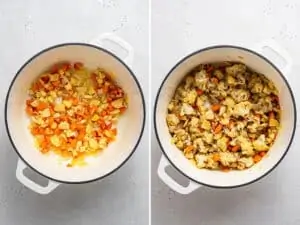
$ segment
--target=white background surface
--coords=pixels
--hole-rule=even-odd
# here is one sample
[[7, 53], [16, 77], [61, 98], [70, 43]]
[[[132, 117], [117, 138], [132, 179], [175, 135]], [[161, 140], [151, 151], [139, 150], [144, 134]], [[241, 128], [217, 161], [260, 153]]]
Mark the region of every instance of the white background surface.
[[[278, 43], [288, 50], [294, 61], [293, 71], [287, 77], [293, 89], [299, 107], [300, 90], [299, 86], [300, 56], [300, 6], [298, 0], [262, 0], [250, 1], [232, 0], [224, 1], [212, 0], [208, 1], [200, 0], [152, 0], [152, 60], [153, 66], [152, 73], [152, 99], [154, 99], [161, 81], [172, 67], [184, 56], [194, 51], [207, 46], [217, 44], [233, 44], [251, 47], [256, 43], [271, 38], [275, 39]], [[300, 205], [300, 181], [298, 172], [300, 168], [299, 160], [300, 154], [299, 128], [296, 134], [294, 144], [281, 164], [268, 176], [262, 180], [250, 186], [231, 190], [212, 189], [204, 187], [187, 196], [183, 196], [173, 192], [158, 179], [156, 171], [161, 153], [154, 134], [152, 136], [152, 225], [165, 225], [169, 224], [176, 225], [265, 225], [300, 225], [300, 219], [299, 209]], [[186, 178], [180, 177], [180, 181], [186, 184]]]
[[17, 156], [9, 142], [5, 131], [3, 114], [5, 95], [11, 80], [16, 72], [25, 61], [34, 54], [46, 47], [63, 42], [88, 42], [104, 32], [114, 32], [133, 45], [136, 52], [136, 59], [132, 67], [140, 80], [146, 99], [148, 99], [148, 4], [147, 0], [132, 0], [128, 1], [118, 0], [84, 0], [45, 1], [35, 0], [0, 0], [0, 26], [1, 30], [0, 43], [0, 141], [1, 145], [0, 168], [0, 225], [51, 225], [55, 224], [64, 225], [98, 224], [109, 225], [143, 225], [148, 223], [148, 136], [146, 127], [143, 140], [133, 157], [122, 168], [112, 175], [99, 182], [81, 185], [61, 185], [52, 193], [46, 196], [41, 196], [36, 194], [24, 187], [16, 180], [15, 175]]

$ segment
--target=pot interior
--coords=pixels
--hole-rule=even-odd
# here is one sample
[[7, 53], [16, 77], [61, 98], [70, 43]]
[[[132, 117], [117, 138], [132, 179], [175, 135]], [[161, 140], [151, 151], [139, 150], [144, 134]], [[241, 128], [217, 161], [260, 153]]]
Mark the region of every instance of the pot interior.
[[[132, 73], [123, 63], [110, 53], [94, 46], [82, 44], [68, 44], [57, 46], [45, 50], [34, 57], [19, 71], [12, 84], [9, 92], [6, 107], [6, 120], [9, 135], [14, 146], [21, 158], [34, 169], [43, 175], [55, 180], [62, 182], [84, 182], [94, 180], [102, 177], [112, 172], [126, 161], [133, 152], [137, 145], [142, 134], [144, 123], [144, 106], [143, 97], [137, 81]], [[27, 92], [33, 80], [50, 66], [61, 61], [82, 62], [89, 68], [95, 69], [100, 67], [113, 74], [113, 77], [116, 81], [125, 91], [128, 97], [128, 108], [124, 114], [120, 117], [117, 127], [118, 132], [116, 140], [113, 142], [97, 156], [89, 157], [87, 165], [79, 167], [66, 167], [65, 163], [57, 156], [53, 154], [45, 155], [39, 152], [34, 145], [33, 139], [28, 128], [29, 120], [25, 112], [25, 102], [28, 96]]]
[[[260, 178], [275, 167], [277, 163], [281, 160], [287, 151], [294, 135], [296, 120], [295, 109], [295, 105], [291, 90], [286, 81], [280, 73], [272, 64], [262, 57], [255, 53], [249, 50], [237, 47], [227, 46], [221, 46], [206, 49], [193, 54], [184, 59], [178, 64], [173, 69], [169, 74], [162, 85], [157, 97], [155, 113], [155, 121], [156, 131], [162, 148], [166, 156], [176, 168], [188, 177], [200, 183], [212, 186], [221, 187], [230, 187], [242, 185], [251, 182]], [[176, 88], [187, 73], [199, 64], [210, 63], [223, 62], [226, 61], [242, 62], [255, 71], [263, 74], [274, 82], [279, 92], [280, 105], [282, 110], [281, 121], [281, 127], [275, 142], [264, 159], [249, 169], [241, 171], [231, 171], [227, 173], [197, 168], [188, 161], [182, 153], [175, 145], [171, 144], [171, 139], [166, 122], [167, 106], [173, 95]]]

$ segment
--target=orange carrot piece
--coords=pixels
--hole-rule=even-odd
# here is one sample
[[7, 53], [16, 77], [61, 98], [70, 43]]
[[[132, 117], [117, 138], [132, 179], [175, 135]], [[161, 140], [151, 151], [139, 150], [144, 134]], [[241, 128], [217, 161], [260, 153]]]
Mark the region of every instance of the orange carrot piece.
[[228, 167], [223, 167], [220, 169], [224, 172], [229, 172], [230, 170], [230, 168]]
[[256, 163], [257, 163], [263, 158], [259, 155], [261, 154], [256, 154], [257, 155], [254, 155], [253, 159], [255, 164]]
[[213, 71], [214, 67], [211, 65], [209, 65], [206, 71], [209, 73]]
[[228, 126], [231, 130], [232, 129], [234, 125], [234, 122], [231, 120], [230, 119]]
[[26, 113], [31, 116], [32, 115], [34, 114], [34, 111], [32, 107], [31, 106], [27, 106], [26, 109]]
[[211, 106], [211, 109], [215, 112], [219, 111], [221, 107], [221, 105], [219, 104], [215, 104]]
[[220, 155], [217, 153], [215, 153], [212, 158], [215, 162], [221, 161], [220, 160]]
[[220, 133], [222, 131], [223, 125], [219, 123], [216, 127], [214, 131], [216, 135], [217, 134]]
[[236, 152], [240, 150], [242, 148], [238, 145], [234, 145], [236, 146], [233, 146], [231, 150], [232, 152]]
[[59, 87], [60, 86], [60, 82], [59, 81], [56, 81], [52, 82], [52, 85], [55, 87]]
[[267, 152], [263, 151], [259, 153], [261, 157], [263, 157], [267, 154], [265, 153]]
[[38, 135], [39, 133], [39, 129], [36, 127], [34, 127], [31, 129], [31, 133], [34, 135]]
[[216, 84], [218, 84], [219, 80], [215, 77], [212, 77], [211, 79], [211, 83], [212, 82]]
[[269, 119], [275, 119], [275, 115], [274, 112], [270, 112], [269, 115]]
[[117, 135], [117, 130], [118, 129], [114, 128], [110, 131], [112, 131], [113, 135]]
[[184, 152], [189, 152], [193, 150], [194, 150], [194, 146], [192, 145], [188, 146], [184, 149]]
[[39, 110], [43, 110], [47, 108], [48, 106], [48, 104], [44, 102], [40, 102], [36, 108]]
[[205, 92], [203, 90], [199, 89], [197, 89], [197, 94], [199, 95], [201, 95]]
[[74, 68], [77, 70], [81, 69], [83, 67], [83, 63], [79, 62], [75, 62], [77, 63], [74, 63]]
[[79, 135], [78, 133], [77, 139], [80, 140], [84, 139], [85, 135], [85, 131], [84, 130], [80, 130]]

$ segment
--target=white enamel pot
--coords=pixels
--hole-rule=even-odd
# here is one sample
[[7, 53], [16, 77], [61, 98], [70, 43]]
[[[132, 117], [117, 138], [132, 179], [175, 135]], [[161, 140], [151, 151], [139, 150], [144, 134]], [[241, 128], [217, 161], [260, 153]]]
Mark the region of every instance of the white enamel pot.
[[[213, 46], [197, 51], [186, 57], [176, 64], [163, 81], [156, 98], [154, 116], [154, 121], [155, 131], [161, 148], [164, 153], [160, 161], [158, 168], [158, 174], [161, 180], [172, 189], [177, 192], [183, 194], [188, 194], [204, 185], [217, 188], [229, 188], [238, 187], [252, 183], [260, 179], [269, 173], [279, 164], [286, 154], [292, 142], [295, 133], [296, 123], [296, 106], [292, 91], [286, 78], [292, 66], [291, 57], [277, 44], [273, 41], [267, 41], [255, 47], [255, 51], [237, 46]], [[220, 171], [214, 171], [197, 168], [185, 158], [181, 151], [171, 144], [171, 139], [166, 122], [167, 106], [172, 97], [177, 86], [186, 74], [197, 65], [205, 63], [221, 62], [223, 61], [241, 61], [255, 71], [265, 74], [268, 78], [274, 82], [279, 91], [279, 97], [282, 110], [281, 127], [275, 142], [267, 155], [263, 160], [247, 170], [241, 171], [233, 171], [225, 173]], [[166, 168], [171, 165], [188, 178], [190, 183], [186, 186], [182, 186], [166, 173]], [[270, 60], [263, 56], [267, 47], [284, 59], [285, 64], [279, 68], [274, 65]]]
[[[132, 63], [133, 57], [133, 48], [126, 42], [120, 38], [112, 34], [105, 34], [92, 41], [93, 44], [77, 43], [69, 43], [54, 46], [44, 50], [34, 56], [23, 65], [14, 78], [9, 88], [7, 95], [5, 107], [5, 117], [7, 132], [10, 140], [20, 159], [18, 160], [16, 174], [17, 179], [27, 187], [40, 194], [48, 194], [60, 184], [65, 183], [71, 184], [84, 183], [95, 181], [105, 177], [111, 174], [123, 165], [130, 157], [137, 147], [143, 133], [145, 122], [145, 106], [144, 99], [141, 88], [136, 77], [128, 66]], [[128, 108], [124, 114], [120, 119], [117, 126], [118, 133], [116, 140], [100, 153], [100, 155], [91, 159], [86, 166], [69, 168], [64, 164], [54, 155], [45, 155], [41, 153], [35, 148], [33, 138], [28, 130], [29, 120], [25, 112], [25, 101], [28, 96], [27, 91], [31, 84], [37, 77], [42, 72], [50, 66], [61, 61], [82, 62], [89, 68], [94, 68], [101, 67], [106, 70], [112, 72], [117, 83], [124, 89], [128, 96]], [[29, 167], [50, 180], [46, 186], [41, 186], [24, 175], [24, 170]], [[122, 60], [112, 53], [97, 45], [103, 46], [105, 40], [126, 51], [127, 56]]]

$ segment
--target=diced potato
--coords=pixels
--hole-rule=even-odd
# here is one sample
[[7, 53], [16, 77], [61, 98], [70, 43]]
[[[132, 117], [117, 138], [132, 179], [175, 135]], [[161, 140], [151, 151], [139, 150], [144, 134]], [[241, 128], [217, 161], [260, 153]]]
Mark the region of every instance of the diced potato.
[[177, 126], [175, 125], [179, 124], [180, 121], [178, 117], [174, 114], [168, 114], [167, 117], [167, 121], [168, 125], [173, 126]]
[[54, 136], [51, 136], [50, 140], [53, 145], [57, 147], [59, 147], [61, 144], [60, 138], [56, 135], [52, 135]]
[[96, 99], [92, 99], [90, 102], [90, 105], [93, 106], [99, 106], [100, 105], [100, 101]]
[[279, 122], [275, 119], [271, 118], [269, 121], [269, 126], [272, 127], [278, 127], [279, 126]]
[[238, 116], [240, 116], [245, 117], [243, 116], [249, 115], [250, 111], [252, 108], [252, 104], [250, 102], [246, 101], [244, 102], [239, 103], [234, 106], [233, 115]]
[[113, 107], [119, 109], [117, 108], [122, 108], [124, 106], [123, 102], [124, 104], [124, 100], [121, 98], [119, 99], [118, 99], [114, 101], [111, 103]]
[[232, 153], [228, 152], [221, 152], [220, 155], [220, 161], [223, 166], [230, 166], [231, 163], [235, 163], [237, 161], [237, 157]]
[[205, 165], [207, 160], [207, 156], [203, 155], [197, 154], [195, 158], [196, 159], [196, 163], [198, 164], [196, 164], [198, 168], [205, 168]]
[[267, 146], [265, 138], [265, 135], [260, 135], [259, 138], [254, 141], [253, 142], [253, 146], [256, 151], [264, 151], [268, 150], [269, 147]]
[[89, 146], [93, 149], [97, 149], [99, 147], [98, 143], [95, 139], [91, 138], [89, 140]]
[[63, 100], [63, 104], [68, 108], [70, 108], [72, 105], [72, 101], [68, 100]]
[[217, 140], [217, 145], [220, 149], [222, 151], [226, 151], [227, 149], [228, 138], [224, 136], [224, 137], [221, 138]]
[[210, 130], [211, 129], [211, 125], [209, 121], [207, 120], [203, 120], [201, 125], [201, 129], [202, 128], [206, 130]]
[[66, 130], [70, 129], [70, 127], [69, 123], [64, 121], [65, 122], [61, 122], [58, 126], [58, 128], [62, 130]]
[[42, 111], [41, 112], [41, 116], [44, 118], [50, 117], [51, 115], [49, 108], [47, 108]]
[[67, 109], [65, 109], [65, 105], [61, 103], [59, 104], [55, 104], [54, 109], [54, 111], [59, 112], [63, 112]]
[[205, 117], [207, 120], [213, 120], [215, 116], [214, 117], [214, 113], [210, 108], [207, 112], [206, 110]]

